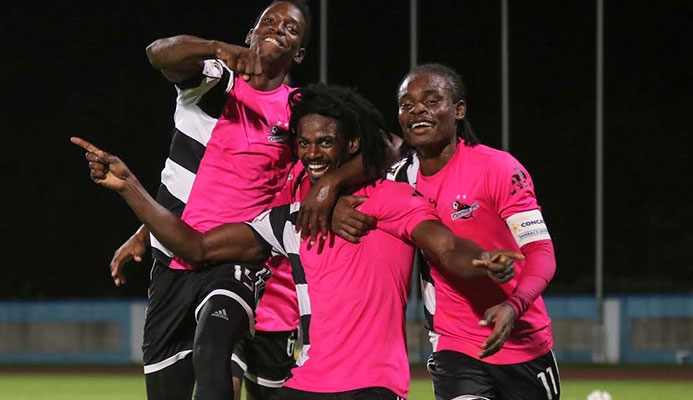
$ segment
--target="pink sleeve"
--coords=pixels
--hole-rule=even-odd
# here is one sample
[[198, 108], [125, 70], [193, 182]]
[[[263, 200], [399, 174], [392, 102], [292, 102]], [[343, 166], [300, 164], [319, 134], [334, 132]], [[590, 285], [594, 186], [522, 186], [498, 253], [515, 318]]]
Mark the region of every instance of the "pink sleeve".
[[435, 208], [435, 202], [427, 198], [406, 183], [390, 181], [382, 181], [369, 195], [369, 199], [358, 208], [360, 212], [376, 217], [378, 228], [394, 236], [410, 242], [412, 241], [411, 234], [414, 228], [424, 220], [439, 220]]
[[518, 318], [522, 316], [530, 306], [542, 293], [554, 275], [556, 267], [555, 255], [553, 245], [551, 240], [539, 240], [541, 241], [532, 242], [522, 246], [521, 250], [525, 257], [525, 264], [521, 274], [518, 278], [518, 283], [512, 294], [506, 301], [515, 311]]
[[513, 157], [507, 153], [500, 153], [500, 155], [494, 158], [487, 169], [487, 190], [489, 194], [494, 200], [496, 209], [500, 218], [505, 219], [511, 215], [521, 212], [537, 209], [541, 209], [538, 205], [534, 191], [534, 185], [530, 175], [522, 165]]

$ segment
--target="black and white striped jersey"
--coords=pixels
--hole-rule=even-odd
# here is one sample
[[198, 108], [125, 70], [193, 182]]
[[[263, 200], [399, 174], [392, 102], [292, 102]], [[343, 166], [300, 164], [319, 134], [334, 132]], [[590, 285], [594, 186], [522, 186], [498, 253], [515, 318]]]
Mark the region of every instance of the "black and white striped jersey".
[[310, 342], [308, 330], [310, 323], [310, 300], [308, 294], [306, 276], [300, 259], [299, 252], [301, 243], [300, 238], [300, 232], [296, 232], [297, 219], [300, 206], [300, 202], [296, 202], [272, 208], [262, 213], [252, 221], [247, 223], [253, 230], [257, 239], [265, 248], [270, 250], [272, 256], [280, 255], [288, 258], [292, 268], [292, 275], [296, 288], [303, 341], [304, 346], [310, 346]]
[[[417, 255], [414, 260], [419, 275], [422, 301], [424, 305], [424, 316], [425, 318], [424, 327], [429, 330], [431, 335], [437, 335], [434, 330], [434, 318], [436, 305], [435, 282], [431, 274], [431, 267], [421, 250], [417, 249]], [[392, 165], [386, 172], [386, 178], [392, 181], [409, 183], [415, 189], [420, 165], [420, 161], [415, 153], [403, 158]]]
[[[186, 204], [208, 141], [226, 102], [227, 95], [233, 86], [233, 73], [221, 60], [205, 60], [202, 74], [198, 77], [176, 84], [177, 96], [174, 117], [175, 125], [173, 131], [169, 154], [161, 174], [161, 182], [155, 200], [180, 218]], [[154, 236], [150, 235], [153, 257], [168, 265], [173, 255]]]

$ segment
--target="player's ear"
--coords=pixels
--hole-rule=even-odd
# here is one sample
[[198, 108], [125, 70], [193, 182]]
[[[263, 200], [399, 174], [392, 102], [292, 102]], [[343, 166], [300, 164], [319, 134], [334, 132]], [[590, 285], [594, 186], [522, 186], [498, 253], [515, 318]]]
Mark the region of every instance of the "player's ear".
[[249, 46], [250, 46], [251, 40], [252, 35], [254, 31], [254, 29], [250, 29], [247, 35], [246, 34], [245, 44]]
[[350, 155], [352, 155], [358, 152], [360, 148], [360, 138], [353, 138], [348, 141], [348, 151]]
[[294, 63], [296, 64], [300, 64], [303, 60], [305, 56], [306, 52], [306, 49], [302, 47], [303, 48], [299, 48], [296, 54], [293, 58]]
[[455, 108], [456, 106], [456, 114], [455, 119], [459, 121], [460, 121], [465, 118], [466, 112], [466, 103], [463, 101], [465, 100], [461, 100], [456, 103]]

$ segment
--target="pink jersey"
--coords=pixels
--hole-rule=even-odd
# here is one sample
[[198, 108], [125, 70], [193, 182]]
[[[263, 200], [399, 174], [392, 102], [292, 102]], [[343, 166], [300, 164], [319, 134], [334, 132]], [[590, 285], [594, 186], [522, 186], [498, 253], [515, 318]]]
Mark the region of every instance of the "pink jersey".
[[414, 248], [411, 242], [411, 231], [423, 220], [438, 219], [432, 203], [405, 184], [386, 181], [358, 190], [356, 194], [371, 197], [359, 207], [362, 212], [375, 216], [378, 220], [377, 228], [364, 236], [359, 244], [349, 243], [336, 236], [333, 246], [326, 246], [319, 254], [318, 246], [308, 249], [308, 241], [300, 243], [291, 222], [295, 224], [296, 206], [275, 208], [257, 218], [249, 225], [277, 251], [291, 257], [304, 333], [304, 345], [292, 377], [284, 385], [288, 387], [309, 392], [340, 392], [369, 387], [384, 387], [403, 397], [407, 395], [410, 377], [405, 335], [405, 312]]
[[[418, 172], [416, 179], [416, 188], [424, 195], [436, 200], [437, 211], [443, 223], [459, 236], [473, 240], [485, 249], [519, 249], [504, 219], [520, 212], [540, 209], [536, 199], [531, 178], [522, 165], [509, 154], [483, 145], [469, 147], [460, 142], [452, 159], [438, 173], [427, 177]], [[451, 285], [435, 268], [431, 268], [432, 286], [423, 281], [427, 310], [433, 315], [433, 335], [434, 351], [453, 350], [477, 358], [482, 344], [492, 332], [492, 327], [482, 327], [477, 324], [487, 309], [506, 300], [517, 285], [517, 278], [505, 284], [499, 285], [487, 277], [468, 280]], [[501, 350], [483, 361], [495, 364], [506, 364], [526, 362], [544, 354], [553, 348], [550, 321], [542, 299], [540, 295], [515, 324], [515, 328]], [[522, 275], [524, 261], [515, 261], [515, 277]]]
[[[289, 138], [287, 131], [290, 114], [287, 100], [290, 89], [286, 84], [270, 92], [256, 91], [238, 76], [228, 94], [228, 100], [207, 144], [206, 152], [200, 164], [182, 219], [195, 229], [204, 232], [225, 223], [242, 222], [250, 220], [267, 209], [277, 192], [284, 186], [291, 163], [291, 154], [288, 142]], [[175, 257], [169, 267], [176, 269], [192, 269], [185, 262]]]
[[[266, 265], [272, 270], [272, 277], [267, 281], [265, 290], [256, 310], [256, 318], [255, 329], [262, 331], [287, 331], [296, 329], [299, 322], [299, 315], [295, 285], [293, 280], [290, 262], [285, 256], [272, 256]], [[301, 179], [303, 169], [301, 163], [297, 163], [290, 172], [285, 186], [277, 195], [271, 204], [272, 207], [288, 204], [303, 200], [310, 188], [310, 183], [308, 179]]]

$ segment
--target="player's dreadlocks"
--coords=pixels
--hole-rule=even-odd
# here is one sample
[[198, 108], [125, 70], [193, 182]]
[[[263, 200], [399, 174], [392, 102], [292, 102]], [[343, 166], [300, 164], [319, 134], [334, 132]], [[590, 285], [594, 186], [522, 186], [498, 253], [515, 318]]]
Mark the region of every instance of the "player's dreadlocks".
[[381, 131], [385, 133], [385, 124], [382, 116], [372, 104], [352, 89], [336, 86], [329, 86], [319, 83], [300, 88], [292, 92], [289, 97], [289, 105], [292, 112], [289, 124], [290, 131], [295, 137], [299, 119], [307, 115], [316, 114], [335, 119], [337, 123], [338, 132], [343, 135], [346, 141], [356, 138], [360, 139], [360, 151], [362, 157], [364, 172], [380, 174], [384, 168], [386, 145]]
[[[413, 75], [424, 74], [432, 74], [437, 75], [445, 79], [451, 87], [452, 97], [453, 102], [455, 103], [461, 100], [466, 102], [466, 90], [460, 75], [450, 67], [437, 63], [430, 63], [416, 66], [401, 80], [399, 87], [407, 79]], [[473, 131], [470, 122], [466, 116], [461, 124], [457, 123], [457, 135], [463, 139], [466, 145], [472, 147], [480, 143], [480, 141]]]
[[285, 2], [290, 3], [300, 10], [303, 16], [305, 23], [304, 31], [301, 42], [301, 47], [307, 47], [310, 37], [312, 21], [312, 17], [309, 6], [305, 0], [274, 0], [269, 4], [260, 12], [253, 25], [254, 28], [258, 23], [265, 10], [269, 8], [275, 4], [281, 2]]

